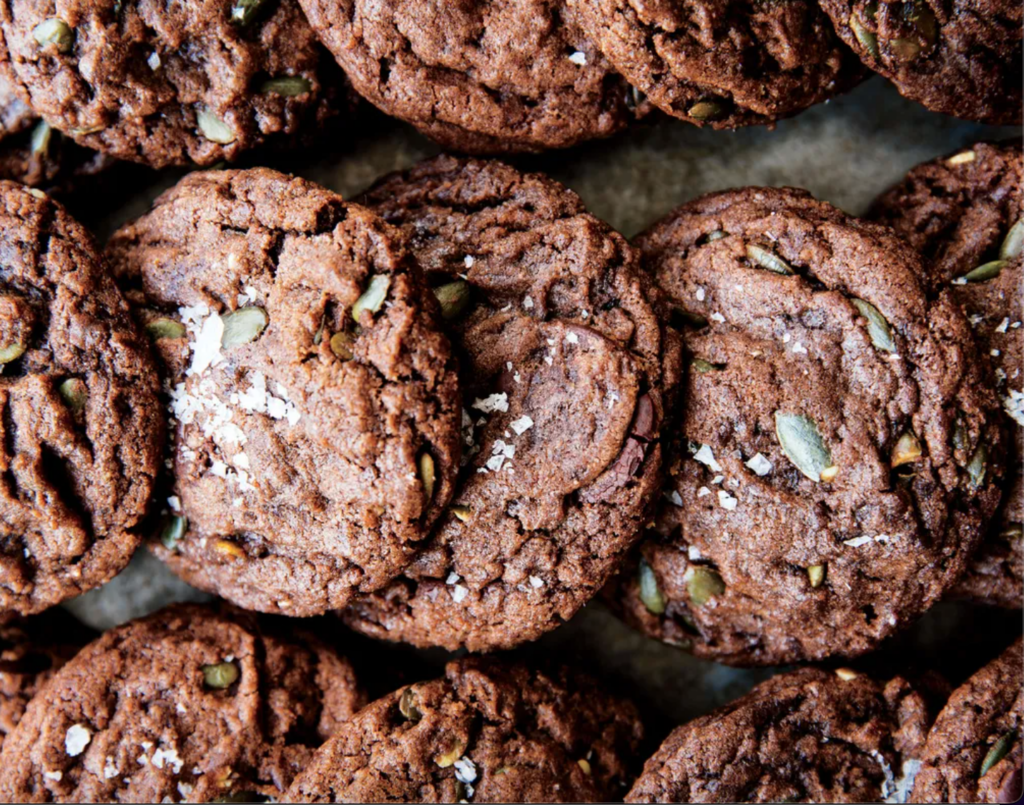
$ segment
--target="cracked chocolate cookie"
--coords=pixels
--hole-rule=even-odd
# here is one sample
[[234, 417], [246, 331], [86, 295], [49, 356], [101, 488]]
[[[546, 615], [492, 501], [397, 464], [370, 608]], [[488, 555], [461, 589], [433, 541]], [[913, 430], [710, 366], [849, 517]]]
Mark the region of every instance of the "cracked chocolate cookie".
[[807, 668], [775, 677], [759, 685], [746, 696], [676, 729], [646, 763], [643, 772], [624, 800], [633, 803], [658, 802], [906, 802], [916, 768], [915, 758], [924, 742], [930, 719], [927, 700], [901, 677], [882, 684], [849, 669], [830, 671]]
[[569, 146], [584, 140], [611, 135], [625, 126], [634, 115], [632, 91], [581, 30], [574, 16], [555, 0], [472, 0], [456, 3], [438, 3], [419, 0], [300, 0], [312, 25], [348, 75], [357, 92], [386, 113], [409, 122], [448, 149], [473, 153], [532, 151]]
[[1024, 650], [1020, 639], [998, 658], [987, 665], [954, 692], [936, 719], [921, 755], [922, 760], [910, 802], [976, 802], [1009, 803], [1018, 802], [1024, 792], [1024, 747], [1021, 740], [1024, 727]]
[[102, 263], [91, 235], [43, 192], [0, 180], [0, 505], [4, 547], [0, 555], [0, 611], [31, 614], [106, 582], [124, 568], [141, 539], [140, 524], [150, 499], [163, 445], [163, 424], [159, 409], [157, 373], [146, 341], [133, 322], [128, 308]]
[[64, 137], [42, 120], [19, 98], [10, 84], [0, 77], [0, 178], [15, 181], [56, 194], [65, 195], [114, 164], [115, 160], [109, 157], [79, 146]]
[[1007, 415], [1006, 426], [1014, 435], [1002, 511], [953, 594], [1011, 608], [1024, 606], [1024, 544], [1021, 537], [1024, 518], [1024, 483], [1021, 478], [1021, 462], [1024, 458], [1024, 340], [1021, 289], [1024, 284], [1024, 198], [1024, 161], [1019, 143], [1000, 145], [980, 143], [952, 155], [914, 168], [904, 180], [877, 200], [869, 215], [893, 228], [923, 255], [929, 293], [947, 292], [964, 311], [990, 367], [990, 382], [995, 386]]
[[635, 241], [686, 330], [688, 358], [682, 419], [669, 447], [668, 480], [653, 530], [611, 596], [628, 621], [646, 633], [728, 664], [775, 664], [865, 652], [925, 611], [960, 578], [999, 502], [1004, 444], [997, 399], [987, 385], [966, 318], [946, 298], [930, 304], [918, 280], [924, 270], [918, 255], [888, 229], [853, 219], [797, 189], [748, 188], [708, 195], [679, 208]]
[[605, 693], [592, 679], [563, 668], [539, 670], [470, 657], [447, 664], [444, 678], [407, 686], [367, 706], [321, 747], [284, 797], [291, 802], [604, 802], [618, 800], [630, 778], [634, 759], [642, 737], [642, 726], [633, 704]]
[[[597, 591], [638, 536], [660, 482], [661, 451], [659, 429], [667, 407], [661, 389], [663, 339], [634, 250], [619, 235], [585, 211], [578, 197], [547, 177], [523, 174], [501, 163], [441, 157], [380, 181], [361, 201], [402, 229], [440, 299], [460, 361], [465, 410], [463, 414], [464, 464], [452, 503], [431, 539], [401, 576], [377, 593], [356, 598], [343, 615], [352, 627], [378, 638], [477, 651], [510, 647], [535, 638], [571, 617]], [[678, 373], [678, 350], [670, 344], [663, 349], [669, 379]]]
[[17, 728], [7, 736], [0, 759], [0, 798], [11, 802], [156, 802], [185, 800], [193, 802], [252, 802], [280, 796], [309, 761], [315, 749], [364, 703], [349, 662], [309, 634], [284, 631], [249, 614], [225, 608], [220, 611], [196, 605], [176, 605], [107, 632], [65, 665], [30, 704]]
[[90, 631], [60, 609], [55, 608], [42, 615], [26, 619], [16, 619], [0, 626], [0, 747], [8, 734], [16, 727], [23, 715], [29, 702], [91, 636]]
[[775, 122], [854, 87], [866, 73], [855, 57], [836, 36], [829, 21], [813, 0], [798, 0], [782, 3], [755, 3], [744, 0], [701, 0], [684, 4], [671, 0], [568, 0], [586, 32], [614, 65], [648, 101], [667, 113], [697, 125], [723, 129]]
[[992, 124], [1020, 124], [1022, 111], [1022, 22], [1024, 18], [1021, 4], [1015, 0], [841, 0], [822, 0], [821, 6], [832, 19], [838, 33], [868, 67], [892, 81], [902, 95], [935, 111]]
[[82, 0], [12, 0], [0, 6], [0, 73], [28, 95], [31, 107], [53, 127], [67, 133], [82, 145], [119, 158], [159, 167], [193, 163], [204, 165], [232, 158], [275, 137], [296, 135], [317, 124], [332, 96], [324, 70], [335, 69], [304, 18], [296, 0], [203, 0], [169, 5], [158, 0], [106, 3]]
[[317, 185], [265, 169], [192, 173], [159, 198], [150, 212], [116, 232], [106, 250], [137, 316], [157, 344], [174, 427], [174, 490], [168, 501], [169, 519], [153, 550], [188, 582], [250, 609], [310, 616], [344, 605], [353, 592], [375, 590], [399, 573], [450, 499], [459, 457], [460, 397], [448, 340], [441, 332], [438, 304], [397, 231], [366, 210]]

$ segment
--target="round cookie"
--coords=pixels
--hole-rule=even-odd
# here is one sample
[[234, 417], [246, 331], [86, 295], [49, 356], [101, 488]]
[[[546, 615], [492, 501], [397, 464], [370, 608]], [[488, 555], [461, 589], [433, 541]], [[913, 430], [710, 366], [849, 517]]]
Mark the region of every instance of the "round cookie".
[[922, 764], [916, 778], [911, 802], [989, 802], [1010, 803], [1019, 801], [1024, 791], [1024, 746], [1020, 735], [1024, 726], [1024, 649], [1019, 639], [999, 657], [988, 664], [955, 691], [936, 719], [921, 755]]
[[893, 82], [901, 94], [931, 110], [991, 124], [1020, 124], [1022, 111], [1022, 23], [1024, 16], [1020, 2], [1009, 0], [822, 0], [821, 6], [831, 18], [839, 35], [856, 53], [864, 64]]
[[19, 97], [10, 83], [0, 78], [0, 178], [43, 189], [52, 193], [67, 194], [73, 191], [79, 184], [111, 167], [116, 161], [109, 157], [79, 146], [64, 137], [35, 115]]
[[145, 339], [136, 328], [125, 303], [98, 256], [92, 236], [59, 205], [39, 191], [0, 180], [0, 445], [0, 520], [7, 538], [0, 560], [0, 611], [33, 614], [103, 583], [123, 569], [141, 540], [140, 523], [150, 500], [163, 442], [163, 424], [159, 409], [157, 374]]
[[569, 0], [569, 6], [577, 11], [581, 25], [616, 68], [653, 104], [667, 113], [697, 125], [723, 129], [776, 122], [854, 87], [866, 72], [833, 31], [828, 19], [812, 0], [777, 3], [752, 3], [733, 0], [706, 0], [685, 4], [672, 0]]
[[357, 92], [386, 113], [409, 122], [447, 149], [473, 153], [536, 151], [569, 146], [584, 140], [608, 136], [625, 127], [634, 115], [633, 93], [582, 31], [575, 18], [557, 0], [467, 0], [455, 4], [415, 0], [300, 0], [312, 25], [348, 75]]
[[919, 257], [888, 229], [853, 219], [798, 189], [747, 188], [708, 195], [683, 206], [636, 239], [649, 268], [688, 329], [684, 412], [669, 449], [668, 480], [653, 532], [641, 543], [638, 562], [622, 574], [612, 597], [630, 623], [653, 636], [728, 664], [775, 664], [866, 652], [927, 609], [959, 579], [999, 501], [1004, 443], [997, 401], [986, 384], [965, 317], [946, 300], [929, 305], [917, 279], [922, 270]]
[[448, 341], [440, 331], [437, 302], [395, 230], [373, 214], [312, 183], [264, 169], [192, 173], [159, 198], [150, 212], [115, 233], [107, 252], [139, 319], [156, 339], [176, 433], [174, 451], [174, 493], [168, 501], [171, 519], [153, 550], [186, 581], [249, 609], [305, 616], [342, 606], [354, 592], [376, 590], [400, 571], [451, 497], [459, 456], [460, 398]]
[[923, 744], [930, 720], [926, 699], [899, 676], [883, 685], [848, 669], [833, 671], [807, 668], [771, 678], [742, 698], [674, 730], [645, 765], [643, 772], [624, 800], [628, 803], [667, 802], [907, 802], [916, 763], [913, 758]]
[[71, 659], [88, 639], [88, 630], [57, 607], [30, 619], [15, 619], [0, 626], [0, 748], [4, 739], [18, 724], [31, 700], [66, 662]]
[[334, 69], [294, 0], [204, 0], [169, 5], [158, 0], [98, 4], [92, 0], [63, 0], [55, 7], [53, 0], [13, 0], [0, 8], [0, 72], [26, 95], [32, 108], [53, 127], [69, 134], [80, 144], [116, 157], [160, 167], [193, 163], [203, 165], [234, 158], [278, 135], [296, 135], [315, 126], [332, 94], [324, 75]]
[[362, 201], [405, 232], [414, 253], [447, 305], [449, 331], [460, 357], [463, 410], [464, 467], [450, 509], [413, 564], [384, 590], [355, 599], [343, 615], [350, 626], [378, 638], [479, 652], [530, 641], [568, 619], [597, 592], [638, 536], [660, 483], [661, 451], [658, 432], [667, 407], [660, 385], [662, 351], [670, 378], [678, 371], [678, 348], [663, 343], [658, 322], [646, 298], [649, 288], [635, 253], [619, 235], [585, 211], [578, 197], [547, 177], [522, 174], [503, 163], [440, 157], [385, 179], [368, 192]]
[[363, 704], [350, 663], [310, 634], [278, 631], [249, 614], [194, 605], [176, 605], [107, 632], [68, 662], [30, 704], [23, 718], [4, 743], [0, 775], [0, 796], [6, 801], [41, 802], [259, 801], [266, 797], [280, 797], [320, 744]]
[[473, 657], [448, 663], [444, 678], [407, 686], [367, 706], [321, 747], [284, 797], [289, 802], [605, 802], [618, 800], [630, 778], [634, 758], [642, 737], [642, 726], [633, 704], [605, 693], [593, 680], [564, 668], [537, 670]]
[[[876, 200], [869, 215], [893, 228], [924, 256], [925, 280], [932, 294], [947, 292], [968, 316], [981, 352], [988, 356], [992, 381], [1002, 401], [1008, 429], [1013, 432], [1013, 452], [1002, 510], [961, 582], [954, 589], [952, 594], [1010, 608], [1024, 607], [1024, 543], [1020, 537], [1024, 515], [1024, 484], [1021, 477], [1021, 463], [1024, 458], [1024, 340], [1021, 289], [1024, 284], [1024, 198], [1024, 160], [1020, 143], [999, 145], [980, 143], [950, 156], [915, 167], [902, 182]], [[965, 280], [977, 268], [989, 266]]]

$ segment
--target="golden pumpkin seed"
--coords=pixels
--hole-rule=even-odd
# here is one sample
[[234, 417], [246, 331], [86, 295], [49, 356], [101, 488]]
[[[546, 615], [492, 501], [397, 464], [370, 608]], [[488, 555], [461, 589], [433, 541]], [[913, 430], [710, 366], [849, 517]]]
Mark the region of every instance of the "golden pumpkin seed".
[[14, 361], [21, 357], [25, 353], [27, 349], [26, 345], [20, 343], [17, 343], [0, 347], [0, 365], [6, 364]]
[[433, 291], [441, 306], [442, 316], [445, 320], [451, 320], [457, 318], [465, 309], [470, 299], [470, 286], [468, 282], [460, 280], [434, 288]]
[[692, 105], [687, 111], [687, 115], [699, 121], [714, 121], [719, 119], [724, 116], [727, 107], [722, 103], [712, 100], [703, 100]]
[[983, 777], [993, 767], [1008, 754], [1016, 734], [1013, 730], [1000, 737], [992, 746], [984, 758], [979, 773], [979, 777]]
[[726, 586], [720, 574], [708, 567], [701, 565], [695, 565], [688, 570], [687, 589], [691, 600], [698, 608], [714, 597], [725, 592]]
[[465, 744], [457, 738], [451, 750], [435, 757], [435, 763], [441, 768], [447, 768], [451, 766], [462, 756], [465, 749]]
[[372, 275], [364, 292], [356, 301], [352, 309], [352, 317], [356, 324], [360, 323], [363, 311], [368, 311], [372, 313], [377, 313], [384, 303], [390, 286], [390, 275]]
[[245, 552], [238, 544], [226, 539], [219, 539], [213, 544], [213, 548], [217, 553], [226, 558], [235, 559], [241, 559], [245, 557]]
[[422, 719], [423, 713], [416, 707], [417, 698], [413, 688], [406, 688], [401, 695], [399, 701], [399, 711], [406, 719], [414, 723], [418, 723]]
[[917, 461], [923, 454], [922, 446], [920, 441], [913, 432], [908, 430], [901, 435], [897, 441], [894, 447], [891, 458], [891, 467], [895, 468], [899, 466]]
[[850, 681], [857, 678], [859, 674], [851, 669], [843, 667], [845, 668], [839, 668], [835, 670], [836, 675], [843, 681]]
[[1020, 257], [1024, 251], [1024, 217], [1015, 223], [1010, 229], [1005, 238], [1000, 248], [999, 255], [1000, 259], [1009, 260]]
[[824, 441], [815, 422], [803, 415], [775, 412], [776, 433], [784, 453], [800, 472], [813, 481], [818, 482], [833, 480], [839, 469], [833, 465], [831, 453]]
[[819, 588], [823, 582], [826, 574], [826, 564], [818, 564], [807, 567], [807, 573], [811, 587], [815, 589]]
[[203, 665], [201, 668], [206, 686], [216, 689], [225, 689], [234, 683], [239, 677], [240, 673], [238, 667], [232, 662], [222, 662], [222, 663]]
[[955, 167], [964, 164], [968, 164], [974, 161], [976, 157], [975, 151], [971, 150], [967, 150], [954, 155], [946, 160], [947, 165]]
[[427, 451], [420, 454], [418, 461], [419, 476], [424, 488], [425, 495], [428, 502], [432, 499], [435, 486], [435, 463], [431, 455]]
[[54, 130], [46, 121], [40, 120], [33, 129], [30, 141], [31, 151], [34, 155], [45, 157], [49, 151], [53, 137]]
[[583, 772], [585, 774], [589, 776], [592, 774], [592, 770], [591, 765], [585, 758], [582, 758], [577, 761], [578, 765]]
[[656, 615], [664, 614], [666, 608], [666, 600], [659, 588], [655, 573], [647, 561], [641, 557], [639, 561], [638, 570], [639, 597], [649, 612]]
[[269, 320], [266, 312], [263, 308], [255, 306], [248, 306], [236, 310], [223, 316], [223, 331], [221, 344], [224, 349], [228, 349], [247, 344], [257, 339], [267, 327]]
[[355, 344], [355, 338], [350, 334], [343, 332], [339, 332], [332, 335], [329, 343], [332, 351], [340, 360], [345, 361], [353, 360], [354, 355], [353, 348]]
[[58, 388], [58, 392], [66, 404], [74, 413], [78, 413], [84, 410], [88, 397], [88, 388], [84, 381], [78, 378], [68, 378], [59, 384]]
[[454, 505], [450, 507], [452, 512], [461, 522], [466, 522], [470, 519], [471, 513], [471, 509], [469, 506], [461, 505]]
[[66, 22], [58, 18], [49, 18], [35, 26], [32, 31], [33, 38], [42, 47], [53, 44], [60, 53], [68, 53], [72, 50], [75, 39], [75, 32]]
[[920, 54], [922, 47], [916, 39], [900, 38], [890, 41], [890, 48], [896, 57], [901, 61], [906, 62], [913, 61]]
[[183, 338], [186, 334], [186, 328], [182, 323], [176, 320], [168, 318], [158, 318], [145, 324], [146, 333], [154, 340]]
[[206, 139], [219, 144], [231, 144], [238, 138], [233, 129], [224, 121], [211, 111], [203, 109], [197, 113], [197, 124], [200, 131]]
[[785, 275], [792, 275], [794, 272], [787, 262], [772, 252], [762, 247], [755, 244], [746, 244], [746, 253], [748, 258], [763, 268], [778, 274]]
[[852, 297], [851, 301], [858, 311], [868, 321], [868, 333], [874, 346], [880, 350], [892, 353], [896, 353], [896, 347], [889, 324], [885, 318], [876, 307], [864, 300]]

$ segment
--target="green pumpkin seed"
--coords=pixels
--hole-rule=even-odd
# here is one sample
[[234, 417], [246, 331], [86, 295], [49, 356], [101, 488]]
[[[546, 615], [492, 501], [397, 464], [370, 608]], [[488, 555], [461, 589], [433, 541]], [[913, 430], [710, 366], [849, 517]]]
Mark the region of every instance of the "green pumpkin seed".
[[1011, 260], [1020, 257], [1024, 251], [1024, 217], [1015, 223], [1010, 229], [1005, 238], [1000, 248], [999, 255], [1000, 259], [1007, 260]]
[[955, 423], [952, 438], [954, 448], [958, 450], [966, 450], [970, 445], [968, 432], [963, 420], [963, 416], [962, 412], [958, 412]]
[[1011, 731], [1000, 737], [992, 746], [984, 758], [979, 773], [979, 778], [985, 776], [988, 772], [993, 767], [1008, 754], [1016, 735], [1015, 731]]
[[310, 92], [312, 86], [310, 81], [302, 77], [285, 76], [269, 79], [260, 86], [260, 94], [274, 94], [286, 97], [297, 97]]
[[66, 22], [58, 18], [50, 18], [36, 25], [32, 31], [33, 38], [42, 47], [53, 44], [60, 53], [68, 53], [73, 49], [75, 38], [75, 32]]
[[807, 567], [807, 573], [811, 587], [815, 589], [819, 588], [823, 582], [826, 574], [826, 564], [818, 564]]
[[874, 346], [880, 350], [892, 353], [896, 353], [896, 347], [889, 324], [885, 318], [876, 307], [864, 300], [857, 298], [851, 298], [852, 303], [858, 311], [868, 322], [868, 333]]
[[985, 480], [987, 467], [987, 448], [983, 445], [979, 445], [972, 456], [972, 457], [966, 468], [969, 476], [972, 487], [979, 488]]
[[33, 129], [30, 140], [31, 154], [43, 157], [49, 153], [54, 131], [50, 125], [43, 120], [40, 120]]
[[230, 22], [235, 25], [242, 27], [250, 25], [262, 9], [268, 4], [268, 0], [237, 0], [231, 9]]
[[350, 334], [343, 332], [339, 332], [332, 335], [329, 343], [332, 351], [340, 360], [345, 361], [353, 360], [354, 355], [353, 349], [355, 342], [355, 338]]
[[909, 18], [918, 32], [929, 46], [934, 45], [937, 40], [938, 32], [938, 24], [934, 13], [930, 7], [924, 2], [918, 1], [913, 4], [913, 10]]
[[26, 345], [20, 343], [17, 343], [0, 347], [0, 366], [14, 361], [21, 357], [25, 353], [27, 349]]
[[816, 423], [803, 415], [775, 412], [776, 433], [785, 455], [806, 477], [815, 482], [828, 481], [834, 478], [837, 470], [832, 461], [831, 453], [820, 434]]
[[442, 316], [445, 320], [451, 320], [460, 316], [465, 309], [470, 299], [470, 286], [468, 282], [460, 280], [434, 288], [433, 291], [441, 306]]
[[405, 689], [400, 697], [398, 706], [401, 714], [409, 721], [413, 723], [417, 723], [422, 719], [423, 713], [416, 707], [417, 699], [414, 691], [411, 687]]
[[702, 606], [713, 597], [724, 593], [726, 586], [721, 576], [715, 571], [705, 566], [697, 565], [691, 567], [687, 587], [691, 601], [698, 607]]
[[427, 452], [423, 452], [418, 458], [419, 476], [424, 488], [425, 495], [428, 502], [432, 499], [434, 491], [436, 478], [435, 473], [435, 462], [431, 455]]
[[236, 310], [223, 316], [223, 332], [221, 342], [222, 348], [227, 349], [247, 344], [257, 339], [267, 327], [269, 320], [266, 312], [263, 308], [255, 306], [248, 306]]
[[467, 522], [470, 518], [472, 511], [469, 506], [461, 505], [455, 505], [451, 506], [452, 513], [462, 522]]
[[237, 138], [235, 132], [228, 124], [212, 112], [204, 109], [197, 112], [197, 124], [200, 131], [206, 139], [219, 144], [232, 144]]
[[714, 121], [720, 119], [725, 115], [726, 107], [724, 104], [713, 100], [704, 100], [696, 103], [687, 110], [687, 115], [699, 121]]
[[639, 597], [649, 612], [656, 615], [664, 614], [666, 608], [666, 600], [659, 588], [654, 571], [645, 559], [641, 558], [638, 565], [638, 575]]
[[178, 542], [182, 539], [187, 531], [188, 522], [185, 517], [175, 515], [168, 517], [160, 533], [160, 539], [163, 545], [169, 550], [176, 550]]
[[352, 319], [359, 325], [364, 310], [373, 313], [377, 313], [384, 303], [390, 286], [390, 275], [372, 275], [364, 292], [356, 301], [352, 309]]
[[216, 689], [225, 689], [234, 683], [240, 677], [240, 672], [237, 666], [232, 662], [223, 662], [217, 664], [203, 665], [201, 668], [206, 686]]
[[88, 397], [88, 388], [84, 381], [78, 378], [69, 378], [61, 382], [57, 388], [58, 392], [70, 410], [74, 413], [80, 413], [85, 407]]
[[168, 318], [158, 318], [147, 323], [145, 327], [147, 334], [154, 340], [183, 338], [186, 334], [186, 328], [182, 323], [176, 320]]
[[901, 61], [906, 62], [913, 61], [920, 54], [922, 47], [916, 39], [898, 38], [890, 42], [890, 48], [896, 57]]
[[999, 259], [982, 264], [971, 271], [962, 278], [968, 282], [981, 282], [993, 279], [999, 276], [1003, 268], [1007, 265], [1008, 261], [1003, 259]]
[[920, 441], [912, 431], [907, 431], [900, 436], [894, 447], [891, 458], [891, 467], [895, 468], [899, 466], [917, 461], [923, 454], [922, 446]]
[[755, 244], [746, 244], [746, 251], [747, 257], [761, 267], [768, 270], [781, 275], [792, 275], [794, 272], [787, 262], [772, 252]]
[[699, 358], [695, 358], [691, 360], [690, 365], [695, 371], [701, 374], [712, 372], [722, 371], [724, 367], [720, 366]]
[[876, 35], [865, 27], [855, 12], [849, 18], [848, 23], [856, 39], [868, 54], [876, 60], [879, 56], [879, 50]]

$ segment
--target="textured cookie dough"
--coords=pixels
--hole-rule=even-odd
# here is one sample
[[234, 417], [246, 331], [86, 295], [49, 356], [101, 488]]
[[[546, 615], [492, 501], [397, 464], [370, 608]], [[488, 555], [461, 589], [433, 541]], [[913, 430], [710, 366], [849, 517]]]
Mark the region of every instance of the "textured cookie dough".
[[998, 658], [987, 665], [954, 692], [929, 733], [910, 802], [1010, 803], [1019, 801], [1024, 791], [1024, 749], [1021, 736], [1024, 728], [1024, 649], [1019, 639]]
[[583, 140], [607, 136], [623, 128], [635, 114], [633, 92], [581, 30], [574, 16], [556, 0], [469, 0], [452, 4], [419, 0], [300, 0], [312, 25], [348, 75], [357, 92], [386, 113], [409, 122], [448, 149], [473, 153], [532, 151], [570, 146]]
[[855, 220], [800, 190], [748, 188], [704, 196], [678, 209], [637, 239], [649, 267], [676, 309], [676, 320], [686, 328], [688, 359], [683, 418], [669, 450], [668, 480], [653, 533], [641, 544], [638, 563], [624, 572], [613, 598], [632, 624], [651, 635], [729, 664], [772, 664], [864, 653], [926, 610], [959, 579], [999, 501], [1005, 448], [998, 403], [987, 385], [965, 317], [946, 299], [930, 304], [917, 278], [923, 271], [919, 257], [889, 229]]
[[902, 182], [878, 198], [869, 214], [892, 227], [923, 255], [930, 293], [948, 292], [969, 318], [980, 349], [990, 365], [989, 382], [995, 386], [1001, 400], [1015, 453], [1011, 456], [1001, 516], [997, 517], [963, 580], [954, 589], [952, 594], [1015, 609], [1024, 605], [1024, 544], [1021, 537], [1024, 514], [1024, 485], [1021, 478], [1021, 463], [1024, 458], [1024, 341], [1022, 304], [1024, 231], [1024, 162], [1020, 142], [1001, 145], [980, 143], [949, 156], [914, 168]]
[[661, 450], [658, 433], [667, 405], [661, 390], [662, 356], [670, 381], [679, 373], [679, 350], [672, 344], [665, 346], [635, 251], [609, 227], [585, 212], [578, 197], [549, 178], [520, 172], [502, 163], [441, 157], [385, 179], [368, 192], [363, 202], [406, 233], [414, 253], [441, 297], [458, 296], [460, 308], [449, 298], [449, 329], [462, 369], [464, 466], [452, 504], [434, 535], [404, 574], [378, 593], [357, 598], [343, 615], [352, 627], [379, 638], [475, 651], [505, 648], [530, 640], [566, 621], [597, 592], [639, 534], [660, 484]]
[[49, 802], [251, 802], [279, 796], [308, 762], [316, 748], [362, 705], [363, 699], [348, 661], [311, 635], [257, 621], [256, 616], [225, 608], [220, 611], [196, 605], [177, 605], [107, 632], [67, 663], [31, 703], [17, 728], [7, 736], [0, 759], [0, 796], [4, 801]]
[[17, 85], [40, 117], [84, 146], [116, 157], [160, 167], [193, 163], [204, 165], [236, 157], [278, 135], [297, 135], [317, 126], [332, 98], [330, 74], [335, 68], [308, 25], [296, 0], [201, 0], [170, 4], [157, 0], [103, 3], [85, 0], [11, 0], [0, 5], [0, 76]]
[[163, 443], [163, 425], [158, 398], [158, 380], [149, 347], [99, 257], [92, 236], [44, 193], [0, 180], [0, 487], [0, 526], [4, 535], [4, 549], [0, 556], [0, 611], [32, 614], [107, 581], [123, 569], [141, 540], [140, 523], [150, 501]]
[[0, 747], [7, 735], [16, 727], [23, 715], [29, 702], [91, 636], [90, 631], [59, 609], [50, 609], [46, 614], [26, 619], [16, 619], [0, 626]]
[[926, 700], [901, 677], [883, 684], [848, 669], [833, 671], [807, 668], [774, 677], [736, 701], [676, 729], [646, 763], [642, 774], [626, 797], [626, 802], [906, 802], [919, 762], [914, 759], [923, 744], [930, 721]]
[[167, 502], [170, 519], [154, 549], [186, 581], [250, 609], [296, 615], [317, 614], [343, 605], [355, 590], [374, 591], [399, 573], [451, 497], [459, 456], [460, 398], [448, 341], [441, 332], [437, 302], [395, 230], [369, 211], [309, 182], [264, 169], [192, 173], [158, 199], [150, 212], [117, 232], [108, 245], [108, 256], [141, 322], [156, 340], [175, 429], [174, 492]]
[[630, 779], [643, 728], [633, 704], [607, 694], [591, 679], [564, 668], [537, 670], [474, 657], [448, 663], [443, 679], [410, 685], [369, 705], [343, 727], [316, 754], [285, 796], [287, 802], [605, 802], [618, 800]]
[[867, 66], [891, 80], [902, 94], [933, 111], [993, 124], [1020, 125], [1022, 110], [1022, 24], [1024, 12], [1016, 0], [824, 0], [820, 4], [832, 20], [838, 33]]
[[866, 71], [836, 36], [828, 19], [813, 0], [772, 3], [750, 2], [746, 0], [698, 0], [684, 4], [673, 0], [568, 0], [584, 29], [612, 63], [648, 101], [671, 115], [702, 126], [724, 129], [771, 123], [848, 90], [861, 80]]

